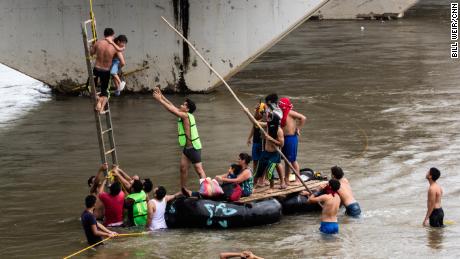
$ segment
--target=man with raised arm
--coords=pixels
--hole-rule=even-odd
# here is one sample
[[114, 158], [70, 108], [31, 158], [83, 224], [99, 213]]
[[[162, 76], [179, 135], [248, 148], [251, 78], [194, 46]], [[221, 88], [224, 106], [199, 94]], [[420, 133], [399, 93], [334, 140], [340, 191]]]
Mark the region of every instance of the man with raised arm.
[[194, 102], [188, 98], [185, 99], [184, 103], [179, 106], [179, 108], [174, 105], [162, 95], [161, 90], [157, 87], [153, 92], [153, 98], [156, 100], [170, 112], [174, 115], [178, 117], [178, 140], [180, 147], [183, 147], [180, 164], [180, 187], [186, 189], [188, 171], [191, 163], [193, 165], [195, 170], [200, 179], [207, 178], [201, 162], [201, 150], [202, 146], [200, 140], [196, 123], [193, 113], [196, 109], [196, 106]]
[[341, 185], [339, 181], [335, 179], [330, 179], [328, 185], [324, 188], [326, 193], [322, 195], [318, 196], [312, 195], [306, 191], [302, 192], [302, 196], [303, 195], [309, 196], [307, 203], [318, 203], [322, 208], [320, 231], [325, 234], [337, 234], [339, 231], [339, 227], [337, 219], [337, 216], [340, 205], [341, 199], [338, 193], [341, 187]]
[[[279, 106], [283, 113], [283, 116], [281, 120], [281, 128], [283, 129], [284, 137], [284, 145], [282, 149], [283, 153], [294, 168], [299, 173], [300, 167], [297, 161], [298, 137], [300, 135], [300, 131], [306, 121], [306, 117], [303, 115], [293, 110], [293, 106], [289, 98], [284, 98], [279, 99]], [[285, 160], [285, 181], [288, 186], [289, 184], [289, 178], [290, 168]]]
[[439, 170], [433, 167], [427, 172], [426, 177], [430, 185], [428, 190], [427, 207], [427, 212], [423, 224], [424, 226], [428, 226], [428, 222], [431, 227], [442, 227], [444, 226], [443, 222], [444, 214], [443, 210], [441, 206], [441, 198], [443, 194], [443, 191], [440, 185], [436, 182], [439, 178], [441, 174]]

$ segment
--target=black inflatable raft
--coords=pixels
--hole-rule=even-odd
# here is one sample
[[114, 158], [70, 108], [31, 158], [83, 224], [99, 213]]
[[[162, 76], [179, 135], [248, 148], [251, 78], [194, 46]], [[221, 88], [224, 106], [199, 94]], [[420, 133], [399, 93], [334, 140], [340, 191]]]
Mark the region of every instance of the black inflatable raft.
[[169, 228], [219, 228], [224, 229], [231, 228], [246, 227], [276, 223], [281, 219], [282, 213], [282, 208], [280, 203], [275, 199], [271, 199], [245, 204], [239, 204], [202, 199], [190, 198], [179, 198], [168, 204], [165, 215], [166, 221]]

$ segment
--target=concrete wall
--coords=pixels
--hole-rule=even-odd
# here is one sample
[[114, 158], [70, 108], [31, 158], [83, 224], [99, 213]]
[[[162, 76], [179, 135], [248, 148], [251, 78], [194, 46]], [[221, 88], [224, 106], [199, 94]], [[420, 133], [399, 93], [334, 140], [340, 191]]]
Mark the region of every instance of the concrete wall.
[[[104, 27], [112, 27], [117, 34], [126, 34], [129, 40], [125, 54], [127, 61], [125, 72], [148, 65], [149, 69], [134, 74], [127, 78], [127, 88], [136, 91], [150, 89], [158, 83], [163, 87], [177, 87], [182, 76], [185, 82], [182, 86], [194, 91], [206, 91], [220, 84], [218, 79], [195, 55], [192, 50], [187, 48], [177, 35], [165, 25], [160, 16], [163, 16], [183, 32], [187, 33], [189, 38], [215, 68], [224, 76], [229, 77], [270, 47], [327, 2], [327, 0], [154, 0], [94, 0], [94, 11], [96, 16], [98, 35], [102, 36]], [[81, 21], [89, 18], [89, 0], [1, 0], [0, 5], [0, 35], [4, 36], [0, 44], [0, 62], [59, 89], [68, 89], [86, 82], [87, 77], [81, 33]]]
[[319, 17], [322, 19], [351, 19], [364, 18], [387, 17], [402, 17], [405, 11], [415, 4], [419, 0], [331, 0], [318, 11], [314, 15], [315, 17]]

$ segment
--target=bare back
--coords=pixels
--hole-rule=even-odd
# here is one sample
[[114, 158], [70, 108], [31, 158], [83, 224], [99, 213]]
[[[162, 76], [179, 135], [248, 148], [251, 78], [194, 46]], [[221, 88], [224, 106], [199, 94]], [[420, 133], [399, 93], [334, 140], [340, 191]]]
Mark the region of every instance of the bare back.
[[338, 181], [340, 181], [340, 189], [338, 190], [342, 203], [346, 206], [350, 205], [350, 204], [355, 202], [350, 184], [346, 178], [342, 178]]
[[[277, 147], [274, 142], [269, 141], [265, 141], [265, 147], [264, 147], [266, 151], [271, 152], [275, 152]], [[283, 132], [280, 126], [278, 129], [277, 135], [277, 139], [275, 139], [281, 142], [284, 142]]]
[[95, 67], [104, 70], [110, 70], [112, 63], [113, 58], [117, 53], [116, 49], [107, 41], [107, 40], [103, 39], [102, 40], [98, 40], [94, 46], [96, 57], [96, 62]]
[[[431, 185], [430, 186], [428, 192], [428, 201], [433, 200], [434, 200], [434, 209], [441, 208], [441, 198], [443, 194], [443, 191], [439, 184], [436, 183], [436, 182]], [[434, 199], [430, 199], [431, 194], [432, 195], [434, 196]]]
[[319, 204], [322, 206], [322, 210], [321, 221], [326, 222], [337, 222], [337, 216], [340, 205], [341, 200], [339, 195], [326, 194], [322, 196], [327, 196], [329, 197], [324, 197], [324, 201]]
[[283, 128], [284, 136], [296, 135], [296, 129], [302, 125], [298, 125], [298, 121], [300, 121], [305, 120], [305, 116], [295, 111], [291, 110], [290, 110], [286, 119], [286, 123], [284, 127]]

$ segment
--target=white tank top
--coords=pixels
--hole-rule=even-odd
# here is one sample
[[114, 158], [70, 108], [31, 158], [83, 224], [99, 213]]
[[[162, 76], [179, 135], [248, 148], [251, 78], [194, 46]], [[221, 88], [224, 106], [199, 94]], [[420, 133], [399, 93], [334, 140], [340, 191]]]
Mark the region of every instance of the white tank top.
[[152, 218], [152, 220], [150, 226], [150, 230], [166, 229], [167, 227], [164, 216], [166, 207], [166, 202], [164, 197], [163, 200], [159, 202], [155, 199], [151, 199], [150, 202], [154, 202], [156, 209]]

